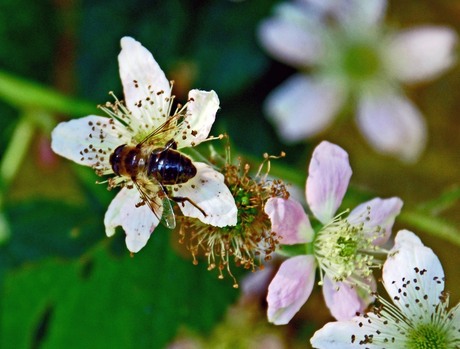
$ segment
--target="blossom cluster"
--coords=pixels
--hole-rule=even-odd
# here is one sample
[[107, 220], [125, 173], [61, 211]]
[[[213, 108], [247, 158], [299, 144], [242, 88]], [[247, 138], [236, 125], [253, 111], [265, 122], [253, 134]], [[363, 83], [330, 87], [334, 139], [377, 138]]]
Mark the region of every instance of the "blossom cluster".
[[[269, 284], [266, 297], [268, 321], [277, 325], [289, 324], [307, 301], [316, 285], [321, 286], [325, 304], [336, 321], [317, 331], [311, 340], [312, 345], [319, 348], [389, 347], [406, 348], [436, 347], [453, 348], [460, 346], [460, 305], [448, 311], [448, 296], [444, 289], [444, 274], [437, 256], [412, 232], [403, 229], [398, 232], [391, 247], [393, 225], [403, 206], [403, 201], [397, 197], [370, 199], [350, 209], [342, 204], [353, 175], [347, 152], [340, 146], [327, 141], [320, 142], [313, 151], [305, 183], [305, 198], [294, 199], [284, 182], [262, 172], [263, 165], [270, 167], [270, 156], [266, 156], [258, 171], [253, 171], [253, 166], [239, 159], [235, 162], [228, 154], [220, 164], [214, 156], [205, 157], [195, 146], [221, 137], [209, 136], [220, 105], [216, 91], [190, 90], [186, 103], [178, 105], [172, 92], [173, 86], [148, 50], [133, 38], [123, 37], [118, 60], [124, 98], [99, 106], [106, 116], [92, 115], [58, 124], [52, 133], [52, 148], [54, 152], [79, 164], [91, 167], [110, 189], [119, 189], [104, 217], [105, 232], [110, 238], [120, 225], [126, 234], [126, 246], [131, 253], [138, 253], [146, 244], [159, 223], [175, 231], [192, 256], [195, 265], [201, 257], [207, 260], [209, 270], [217, 269], [221, 279], [227, 271], [238, 288], [238, 282], [231, 270], [231, 264], [256, 272], [276, 256], [283, 260]], [[275, 16], [261, 23], [259, 34], [262, 44], [276, 57], [302, 70], [268, 96], [265, 110], [278, 127], [281, 137], [288, 141], [297, 141], [316, 134], [329, 126], [349, 95], [358, 103], [357, 122], [364, 135], [376, 150], [413, 162], [419, 157], [426, 143], [426, 127], [420, 112], [403, 94], [397, 84], [429, 79], [439, 75], [454, 63], [452, 49], [457, 37], [448, 27], [423, 27], [396, 33], [384, 31], [382, 24], [386, 2], [382, 0], [319, 1], [305, 0], [279, 5]], [[383, 284], [393, 303], [377, 294], [376, 270], [382, 270]], [[312, 67], [308, 75], [303, 70], [308, 66]]]
[[178, 221], [179, 242], [186, 244], [196, 264], [198, 255], [203, 254], [208, 260], [208, 269], [218, 268], [220, 279], [225, 269], [233, 279], [235, 288], [239, 285], [231, 271], [231, 263], [252, 270], [263, 267], [263, 263], [270, 260], [279, 242], [278, 236], [272, 231], [270, 221], [264, 209], [269, 198], [288, 198], [289, 194], [283, 182], [266, 178], [269, 173], [261, 174], [262, 166], [271, 162], [268, 154], [256, 175], [250, 174], [250, 164], [233, 164], [228, 155], [221, 167], [216, 165], [214, 157], [199, 156], [206, 162], [196, 161], [194, 156], [185, 152], [185, 148], [193, 148], [203, 142], [216, 139], [209, 134], [219, 107], [219, 99], [214, 91], [191, 90], [186, 104], [180, 105], [172, 112], [173, 101], [172, 86], [150, 52], [133, 38], [125, 37], [121, 39], [121, 51], [118, 58], [125, 99], [99, 106], [108, 116], [89, 115], [83, 118], [60, 123], [52, 132], [52, 148], [54, 152], [79, 164], [93, 168], [97, 175], [107, 177], [108, 189], [121, 188], [106, 212], [104, 222], [107, 236], [114, 236], [116, 227], [121, 226], [125, 232], [127, 249], [132, 253], [137, 253], [145, 246], [155, 228], [161, 223], [174, 230]]

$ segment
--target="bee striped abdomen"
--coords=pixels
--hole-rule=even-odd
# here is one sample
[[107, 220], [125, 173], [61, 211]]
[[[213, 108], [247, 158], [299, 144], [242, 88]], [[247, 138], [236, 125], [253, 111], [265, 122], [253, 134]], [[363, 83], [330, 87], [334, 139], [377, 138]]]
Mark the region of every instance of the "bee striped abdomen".
[[161, 183], [165, 185], [171, 185], [184, 183], [195, 176], [197, 171], [191, 160], [177, 151], [170, 149], [159, 148], [159, 149], [152, 152], [148, 166], [147, 174], [154, 177]]

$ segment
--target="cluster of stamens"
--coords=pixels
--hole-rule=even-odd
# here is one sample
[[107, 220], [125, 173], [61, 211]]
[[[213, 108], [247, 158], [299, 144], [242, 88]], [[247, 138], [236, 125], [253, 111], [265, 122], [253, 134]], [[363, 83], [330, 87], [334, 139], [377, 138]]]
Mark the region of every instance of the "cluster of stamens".
[[[343, 217], [347, 210], [337, 216], [317, 233], [314, 244], [315, 257], [318, 263], [320, 271], [320, 284], [322, 284], [324, 273], [332, 280], [336, 282], [344, 282], [352, 286], [357, 286], [365, 290], [369, 289], [369, 282], [372, 278], [372, 270], [376, 268], [381, 268], [383, 262], [376, 258], [375, 254], [385, 252], [380, 248], [372, 243], [373, 241], [384, 233], [380, 227], [374, 229], [374, 231], [366, 231], [365, 223], [353, 224]], [[367, 215], [363, 220], [368, 220], [370, 213], [370, 208], [368, 208]]]
[[[357, 322], [357, 326], [368, 328], [368, 333], [363, 336], [352, 335], [351, 343], [357, 343], [364, 346], [368, 344], [406, 348], [410, 349], [439, 348], [458, 348], [460, 344], [457, 334], [460, 330], [460, 325], [456, 323], [454, 314], [455, 308], [448, 311], [449, 298], [447, 293], [443, 291], [439, 294], [438, 303], [432, 304], [432, 298], [427, 295], [422, 285], [427, 283], [421, 280], [429, 275], [426, 269], [414, 268], [416, 275], [413, 279], [405, 278], [397, 282], [393, 281], [391, 287], [397, 284], [397, 294], [394, 298], [395, 305], [377, 294], [379, 304], [373, 307], [370, 313], [361, 316], [361, 320]], [[430, 282], [435, 283], [443, 283], [443, 278], [434, 276]]]
[[279, 180], [268, 180], [266, 175], [260, 176], [262, 164], [254, 178], [249, 175], [250, 169], [249, 164], [242, 165], [240, 161], [237, 165], [226, 163], [222, 171], [225, 178], [225, 182], [234, 197], [238, 212], [238, 220], [236, 226], [228, 226], [223, 228], [207, 225], [196, 219], [183, 217], [180, 229], [181, 243], [185, 243], [194, 258], [194, 264], [198, 263], [197, 257], [203, 255], [208, 259], [208, 270], [218, 269], [220, 278], [224, 278], [223, 271], [227, 271], [234, 281], [234, 288], [238, 287], [237, 282], [231, 271], [231, 262], [237, 267], [254, 270], [263, 269], [263, 262], [270, 260], [279, 242], [280, 237], [271, 230], [271, 224], [269, 218], [264, 211], [264, 206], [269, 197], [279, 197], [288, 198], [289, 194], [283, 182]]
[[[124, 125], [133, 138], [133, 142], [141, 142], [152, 130], [152, 125], [161, 125], [166, 119], [170, 117], [175, 96], [171, 94], [174, 82], [170, 81], [170, 90], [168, 95], [162, 90], [155, 90], [151, 85], [145, 86], [140, 84], [134, 79], [132, 83], [135, 89], [140, 89], [145, 97], [128, 106], [124, 101], [119, 101], [112, 91], [110, 93], [116, 102], [108, 102], [98, 107], [102, 110], [110, 117]], [[178, 108], [182, 112], [184, 108], [179, 105]]]

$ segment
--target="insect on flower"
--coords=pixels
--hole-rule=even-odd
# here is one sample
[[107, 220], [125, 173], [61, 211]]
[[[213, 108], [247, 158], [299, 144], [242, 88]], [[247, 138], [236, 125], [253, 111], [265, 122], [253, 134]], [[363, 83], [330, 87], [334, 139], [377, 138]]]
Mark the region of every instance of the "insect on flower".
[[[170, 200], [180, 203], [186, 201], [190, 203], [195, 207], [206, 217], [208, 215], [194, 201], [187, 197], [177, 196], [170, 196], [166, 186], [185, 183], [195, 176], [197, 171], [190, 158], [183, 154], [177, 151], [177, 142], [173, 139], [169, 140], [163, 148], [156, 145], [155, 138], [175, 127], [180, 114], [172, 116], [143, 140], [135, 146], [124, 144], [117, 147], [110, 156], [110, 164], [115, 175], [129, 177], [139, 191], [142, 200], [137, 205], [138, 207], [142, 205], [147, 204], [159, 220], [167, 227], [171, 229], [175, 228], [176, 224], [174, 213], [171, 204]], [[161, 206], [154, 200], [157, 196], [161, 198], [162, 202]]]
[[126, 234], [126, 244], [130, 252], [139, 252], [145, 245], [160, 221], [168, 228], [175, 228], [176, 220], [171, 201], [177, 202], [182, 215], [196, 218], [206, 224], [222, 227], [237, 224], [237, 207], [230, 191], [224, 183], [224, 176], [208, 164], [196, 160], [183, 153], [183, 149], [194, 147], [202, 142], [215, 138], [208, 136], [220, 105], [216, 92], [194, 89], [189, 92], [187, 102], [172, 109], [175, 97], [172, 93], [173, 83], [169, 81], [149, 51], [133, 38], [125, 37], [121, 39], [121, 51], [118, 57], [120, 75], [125, 98], [119, 101], [112, 92], [115, 101], [98, 106], [107, 116], [92, 115], [60, 123], [52, 132], [52, 148], [54, 152], [77, 163], [94, 169], [97, 175], [107, 178], [108, 189], [120, 188], [104, 216], [105, 231], [107, 236], [113, 236], [118, 226], [122, 227]]

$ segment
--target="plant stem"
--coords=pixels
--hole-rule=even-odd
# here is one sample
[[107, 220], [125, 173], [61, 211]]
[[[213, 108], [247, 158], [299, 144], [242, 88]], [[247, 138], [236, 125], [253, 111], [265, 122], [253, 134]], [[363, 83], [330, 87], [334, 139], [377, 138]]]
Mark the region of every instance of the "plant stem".
[[435, 217], [424, 212], [418, 212], [415, 210], [406, 210], [397, 217], [398, 220], [408, 224], [425, 232], [433, 236], [455, 244], [460, 247], [460, 230], [456, 228], [448, 222], [437, 217]]
[[27, 108], [36, 108], [50, 112], [61, 113], [74, 115], [79, 117], [97, 112], [96, 106], [92, 103], [71, 98], [60, 93], [48, 87], [43, 86], [35, 82], [21, 78], [0, 70], [0, 98], [5, 101], [14, 106], [20, 110]]
[[23, 114], [20, 119], [12, 136], [4, 154], [3, 158], [0, 163], [0, 176], [2, 183], [3, 190], [6, 191], [19, 168], [28, 150], [34, 134], [35, 126], [27, 114]]
[[35, 129], [35, 125], [32, 119], [27, 113], [24, 113], [17, 124], [0, 164], [0, 181], [1, 185], [0, 196], [0, 244], [6, 242], [11, 234], [9, 223], [4, 213], [4, 203], [6, 192], [7, 192], [14, 177], [18, 171], [26, 155], [33, 137]]

